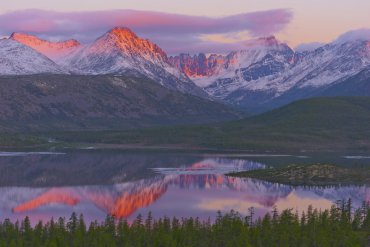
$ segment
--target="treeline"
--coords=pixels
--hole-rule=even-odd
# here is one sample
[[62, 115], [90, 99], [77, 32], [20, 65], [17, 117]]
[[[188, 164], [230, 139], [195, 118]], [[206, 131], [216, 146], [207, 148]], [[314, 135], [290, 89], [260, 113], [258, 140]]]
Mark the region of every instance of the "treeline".
[[23, 221], [13, 223], [6, 219], [0, 225], [0, 246], [46, 246], [50, 247], [59, 246], [110, 246], [213, 246], [264, 246], [268, 247], [275, 246], [289, 246], [296, 247], [301, 246], [314, 247], [367, 246], [370, 232], [370, 203], [363, 203], [361, 208], [353, 211], [350, 200], [333, 205], [330, 210], [321, 211], [310, 207], [306, 212], [299, 215], [291, 209], [285, 210], [279, 214], [275, 208], [272, 213], [266, 214], [263, 218], [253, 219], [254, 211], [251, 207], [248, 217], [242, 217], [239, 213], [232, 211], [224, 215], [220, 213], [214, 222], [202, 221], [197, 218], [163, 218], [155, 221], [150, 213], [145, 219], [140, 215], [130, 224], [125, 219], [117, 219], [113, 216], [107, 216], [103, 223], [93, 222], [87, 226], [82, 215], [77, 216], [74, 212], [67, 222], [63, 217], [56, 220], [51, 220], [45, 224], [40, 222], [33, 226], [27, 216]]

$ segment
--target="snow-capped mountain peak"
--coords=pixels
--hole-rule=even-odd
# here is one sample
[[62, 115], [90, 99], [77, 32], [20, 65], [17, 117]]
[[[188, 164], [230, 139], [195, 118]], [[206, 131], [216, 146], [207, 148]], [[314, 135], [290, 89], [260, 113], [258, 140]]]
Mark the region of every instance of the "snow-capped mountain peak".
[[127, 28], [123, 27], [115, 27], [109, 31], [101, 37], [97, 39], [96, 43], [110, 49], [118, 49], [122, 52], [132, 57], [139, 56], [151, 61], [155, 62], [164, 63], [168, 63], [167, 55], [160, 47], [146, 39], [143, 39], [137, 36], [134, 32]]
[[[247, 66], [242, 64], [249, 64], [239, 57], [237, 61], [243, 61], [240, 66], [230, 73], [217, 78], [207, 78], [211, 82], [206, 89], [208, 93], [237, 105], [251, 107], [256, 105], [268, 104], [273, 105], [273, 102], [289, 102], [295, 99], [309, 95], [329, 87], [334, 86], [344, 80], [358, 73], [370, 65], [370, 56], [369, 41], [359, 40], [353, 40], [339, 43], [335, 42], [328, 44], [309, 52], [302, 54], [291, 51], [289, 47], [278, 52], [269, 50], [265, 56], [256, 56], [255, 60]], [[283, 48], [283, 44], [279, 46]], [[246, 57], [249, 59], [250, 55]]]
[[148, 77], [168, 88], [201, 96], [206, 96], [202, 89], [198, 88], [189, 78], [170, 64], [167, 55], [160, 47], [148, 40], [140, 38], [128, 28], [120, 27], [115, 27], [97, 39], [91, 44], [83, 48], [71, 56], [68, 61], [71, 68], [75, 69], [77, 73], [92, 74], [123, 74]]
[[245, 44], [246, 49], [250, 48], [251, 49], [256, 48], [254, 49], [261, 48], [269, 48], [267, 47], [274, 48], [279, 47], [282, 43], [281, 44], [279, 40], [277, 40], [275, 36], [269, 36], [265, 37], [262, 37], [257, 39], [253, 39], [246, 42], [245, 42], [244, 46]]
[[46, 73], [51, 74], [63, 74], [67, 73], [51, 60], [42, 54], [31, 48], [12, 39], [0, 39], [0, 75], [14, 75], [37, 74], [42, 74]]
[[184, 74], [171, 65], [165, 52], [158, 46], [147, 39], [142, 39], [129, 29], [124, 27], [116, 27], [107, 32], [90, 44], [82, 45], [77, 40], [70, 40], [58, 42], [53, 42], [41, 39], [33, 35], [18, 33], [13, 33], [10, 38], [3, 42], [0, 51], [3, 56], [0, 60], [1, 63], [0, 74], [8, 74], [66, 73], [83, 74], [111, 74], [133, 76], [145, 78], [149, 78], [168, 88], [199, 96], [208, 97], [206, 93], [198, 87]]
[[35, 36], [27, 34], [17, 33], [13, 33], [9, 38], [30, 47], [39, 52], [43, 54], [54, 61], [58, 63], [62, 58], [66, 57], [73, 52], [80, 48], [81, 44], [76, 40], [73, 39], [65, 41], [57, 42], [53, 42], [41, 39]]
[[[170, 58], [171, 63], [192, 78], [197, 85], [204, 88], [210, 95], [232, 104], [250, 109], [260, 105], [275, 105], [270, 102], [288, 102], [321, 89], [330, 87], [358, 73], [370, 65], [370, 41], [362, 38], [329, 43], [310, 51], [302, 52], [295, 52], [286, 44], [271, 36], [245, 42], [243, 47], [226, 55], [213, 55], [208, 57], [203, 54], [191, 56], [184, 54]], [[210, 57], [214, 57], [216, 62], [210, 62]]]
[[[294, 55], [294, 51], [285, 44], [277, 40], [274, 36], [271, 36], [252, 40], [245, 42], [243, 47], [239, 50], [231, 52], [227, 55], [220, 55], [214, 54], [207, 57], [203, 54], [191, 56], [184, 54], [169, 58], [172, 64], [192, 78], [197, 85], [203, 87], [207, 87], [217, 80], [226, 78], [241, 77], [244, 73], [250, 73], [246, 76], [247, 80], [252, 80], [249, 78], [254, 78], [277, 73], [290, 64], [295, 62]], [[253, 66], [252, 73], [246, 72], [246, 68], [251, 66]]]

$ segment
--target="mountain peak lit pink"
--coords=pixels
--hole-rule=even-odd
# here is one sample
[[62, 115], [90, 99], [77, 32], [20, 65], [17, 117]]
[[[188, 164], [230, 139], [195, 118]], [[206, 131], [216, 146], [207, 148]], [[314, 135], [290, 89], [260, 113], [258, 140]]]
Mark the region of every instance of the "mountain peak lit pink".
[[251, 12], [219, 17], [212, 17], [178, 14], [150, 11], [129, 10], [125, 9], [120, 10], [98, 11], [70, 12], [47, 11], [31, 9], [33, 10], [27, 10], [17, 11], [0, 14], [0, 35], [6, 35], [11, 32], [25, 32], [52, 38], [60, 38], [73, 37], [85, 43], [89, 43], [93, 41], [93, 37], [100, 35], [113, 26], [128, 26], [141, 36], [147, 37], [154, 42], [158, 44], [170, 53], [176, 53], [196, 50], [206, 52], [213, 50], [211, 46], [217, 45], [210, 41], [202, 39], [203, 35], [216, 34], [223, 34], [243, 32], [247, 32], [253, 37], [269, 35], [278, 33], [283, 30], [289, 24], [293, 17], [292, 11], [288, 9], [275, 9], [263, 11]]
[[118, 49], [126, 54], [133, 56], [140, 56], [150, 60], [154, 60], [163, 63], [163, 62], [167, 63], [168, 58], [165, 52], [157, 45], [151, 42], [147, 39], [140, 38], [130, 29], [126, 27], [115, 27], [99, 38], [96, 41], [91, 48], [97, 52], [104, 52], [105, 49], [102, 50], [102, 47], [106, 47], [106, 49], [112, 49], [113, 47]]
[[13, 32], [10, 37], [11, 39], [28, 46], [48, 57], [54, 60], [64, 56], [77, 49], [81, 44], [76, 40], [72, 39], [65, 41], [57, 42], [53, 42], [41, 39], [35, 36], [27, 34]]
[[114, 35], [121, 38], [122, 39], [130, 39], [128, 38], [138, 39], [138, 36], [130, 29], [126, 27], [115, 27], [109, 31], [108, 30], [108, 34], [113, 35]]

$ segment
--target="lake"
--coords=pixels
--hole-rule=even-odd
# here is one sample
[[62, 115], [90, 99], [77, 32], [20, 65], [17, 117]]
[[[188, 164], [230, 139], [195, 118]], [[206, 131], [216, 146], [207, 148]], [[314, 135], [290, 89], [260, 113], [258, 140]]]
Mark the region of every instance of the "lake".
[[69, 218], [72, 212], [82, 213], [87, 221], [97, 220], [102, 222], [107, 214], [112, 214], [132, 220], [139, 214], [146, 216], [150, 210], [155, 218], [166, 216], [171, 217], [198, 217], [202, 219], [215, 218], [218, 210], [227, 212], [233, 209], [243, 214], [248, 214], [248, 208], [253, 207], [257, 217], [272, 211], [274, 206], [279, 210], [290, 208], [299, 212], [311, 205], [316, 208], [326, 209], [339, 200], [351, 198], [355, 207], [360, 207], [363, 201], [370, 201], [370, 186], [306, 187], [295, 187], [251, 179], [232, 178], [223, 175], [228, 172], [255, 169], [262, 169], [268, 166], [279, 166], [291, 164], [327, 162], [351, 166], [370, 165], [370, 157], [365, 155], [341, 154], [319, 155], [305, 155], [215, 154], [197, 154], [166, 152], [142, 152], [90, 150], [69, 150], [64, 152], [0, 152], [0, 220], [7, 218], [15, 220], [29, 216], [32, 222], [61, 217]]

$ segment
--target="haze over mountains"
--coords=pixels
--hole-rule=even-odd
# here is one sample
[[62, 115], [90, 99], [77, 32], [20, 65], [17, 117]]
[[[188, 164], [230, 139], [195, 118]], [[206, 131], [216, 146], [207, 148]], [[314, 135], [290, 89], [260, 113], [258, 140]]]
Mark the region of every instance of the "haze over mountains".
[[111, 75], [149, 79], [168, 89], [209, 99], [216, 100], [249, 112], [259, 112], [274, 108], [302, 98], [321, 96], [370, 95], [369, 87], [370, 61], [370, 41], [365, 39], [355, 39], [343, 41], [336, 41], [310, 51], [296, 52], [286, 44], [272, 36], [244, 42], [245, 46], [239, 50], [233, 51], [228, 54], [198, 54], [194, 55], [184, 54], [169, 57], [160, 47], [150, 41], [139, 37], [129, 29], [116, 27], [112, 29], [98, 38], [92, 43], [84, 45], [75, 40], [56, 42], [43, 40], [31, 35], [14, 33], [7, 39], [0, 40], [0, 75], [23, 75], [46, 74], [83, 75]]

